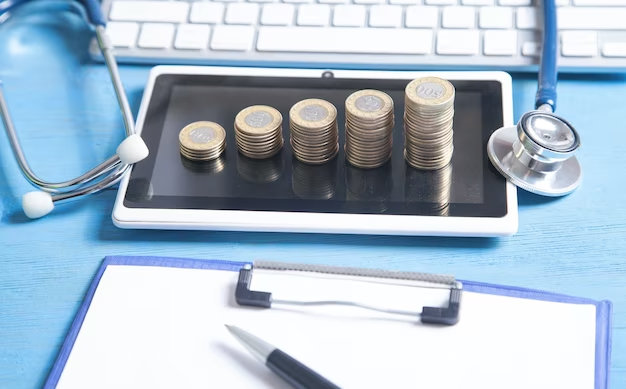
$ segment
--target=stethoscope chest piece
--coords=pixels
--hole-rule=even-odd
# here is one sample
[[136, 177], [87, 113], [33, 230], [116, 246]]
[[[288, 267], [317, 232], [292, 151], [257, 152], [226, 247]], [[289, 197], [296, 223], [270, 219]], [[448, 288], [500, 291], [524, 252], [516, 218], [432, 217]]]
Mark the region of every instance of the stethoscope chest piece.
[[582, 169], [574, 154], [580, 148], [580, 138], [575, 129], [567, 122], [561, 118], [551, 113], [542, 111], [530, 111], [522, 116], [517, 125], [513, 127], [503, 127], [494, 132], [489, 139], [487, 148], [489, 159], [496, 169], [513, 184], [523, 189], [536, 194], [553, 197], [566, 195], [574, 191], [580, 183], [582, 178]]

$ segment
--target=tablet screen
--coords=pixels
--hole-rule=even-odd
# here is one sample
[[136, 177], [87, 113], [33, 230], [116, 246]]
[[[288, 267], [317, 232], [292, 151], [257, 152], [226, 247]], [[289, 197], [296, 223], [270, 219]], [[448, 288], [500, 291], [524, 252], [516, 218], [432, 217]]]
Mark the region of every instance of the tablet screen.
[[[454, 150], [452, 162], [448, 167], [434, 171], [422, 171], [409, 166], [404, 159], [404, 89], [410, 80], [375, 80], [320, 78], [287, 78], [165, 74], [157, 77], [141, 133], [151, 152], [149, 157], [136, 165], [132, 171], [124, 203], [129, 208], [240, 210], [393, 214], [498, 217], [507, 214], [505, 181], [492, 167], [486, 155], [486, 145], [489, 135], [503, 124], [501, 83], [494, 81], [451, 81], [456, 90], [454, 120]], [[351, 165], [345, 158], [345, 100], [351, 93], [363, 89], [375, 89], [386, 93], [394, 100], [394, 120], [392, 156], [387, 163], [378, 168], [362, 169]], [[340, 150], [335, 159], [323, 164], [313, 165], [300, 162], [293, 156], [290, 142], [289, 111], [294, 104], [308, 98], [325, 99], [337, 108]], [[238, 152], [234, 128], [235, 117], [242, 109], [255, 105], [268, 105], [278, 110], [283, 116], [282, 129], [284, 144], [278, 155], [261, 160], [251, 159]], [[226, 129], [226, 148], [219, 159], [208, 162], [195, 162], [184, 157], [180, 151], [178, 135], [185, 126], [195, 121], [213, 121]]]

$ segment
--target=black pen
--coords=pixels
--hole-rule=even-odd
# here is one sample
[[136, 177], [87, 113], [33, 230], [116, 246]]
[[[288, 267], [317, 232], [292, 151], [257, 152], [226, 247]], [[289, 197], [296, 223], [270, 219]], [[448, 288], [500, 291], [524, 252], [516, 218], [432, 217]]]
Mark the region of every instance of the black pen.
[[230, 325], [226, 325], [227, 328], [235, 338], [239, 341], [258, 359], [293, 387], [299, 389], [339, 389], [339, 387], [277, 348], [257, 337], [235, 326]]

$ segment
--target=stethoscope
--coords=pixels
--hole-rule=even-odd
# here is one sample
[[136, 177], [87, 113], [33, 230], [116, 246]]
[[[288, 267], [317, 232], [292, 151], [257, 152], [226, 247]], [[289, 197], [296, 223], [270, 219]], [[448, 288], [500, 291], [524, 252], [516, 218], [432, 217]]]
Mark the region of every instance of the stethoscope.
[[544, 0], [544, 32], [538, 90], [536, 95], [535, 110], [525, 113], [519, 120], [516, 126], [500, 128], [491, 135], [487, 147], [489, 159], [497, 170], [512, 183], [521, 188], [536, 194], [555, 197], [569, 194], [577, 188], [582, 178], [582, 169], [575, 155], [581, 144], [579, 135], [572, 125], [562, 118], [554, 114], [556, 104], [557, 64], [557, 19], [555, 1]]
[[[538, 91], [536, 97], [536, 109], [523, 115], [515, 127], [506, 127], [496, 130], [489, 139], [487, 149], [490, 160], [496, 169], [513, 184], [528, 191], [547, 196], [561, 196], [572, 192], [581, 182], [582, 170], [574, 154], [580, 148], [580, 138], [576, 131], [568, 122], [554, 114], [556, 103], [557, 63], [557, 24], [555, 0], [544, 0], [544, 32]], [[12, 148], [22, 172], [28, 181], [39, 190], [25, 194], [21, 200], [25, 214], [31, 218], [42, 217], [52, 211], [57, 203], [95, 193], [117, 184], [132, 165], [146, 158], [149, 152], [141, 137], [135, 133], [133, 116], [124, 91], [117, 66], [105, 28], [105, 20], [97, 0], [80, 0], [85, 8], [80, 10], [95, 28], [96, 37], [110, 75], [124, 120], [126, 138], [118, 147], [115, 154], [94, 168], [80, 176], [64, 182], [48, 182], [38, 177], [29, 166], [17, 137], [0, 82], [0, 112]], [[0, 24], [17, 6], [31, 0], [0, 0]]]
[[[116, 154], [112, 156], [94, 168], [78, 177], [64, 182], [49, 182], [38, 177], [30, 168], [18, 139], [3, 92], [2, 84], [0, 80], [0, 113], [14, 154], [21, 170], [26, 179], [39, 190], [27, 193], [22, 198], [22, 206], [25, 213], [29, 218], [38, 218], [46, 215], [54, 209], [55, 204], [91, 194], [101, 191], [118, 183], [131, 166], [147, 157], [149, 152], [147, 146], [139, 135], [135, 133], [134, 120], [120, 77], [116, 61], [105, 28], [105, 19], [102, 15], [99, 2], [95, 0], [80, 0], [84, 8], [77, 7], [77, 3], [69, 3], [63, 4], [80, 12], [95, 28], [96, 37], [110, 75], [122, 114], [126, 133], [126, 137], [116, 150]], [[0, 2], [0, 24], [7, 19], [10, 11], [14, 11], [16, 7], [31, 0], [5, 0]]]

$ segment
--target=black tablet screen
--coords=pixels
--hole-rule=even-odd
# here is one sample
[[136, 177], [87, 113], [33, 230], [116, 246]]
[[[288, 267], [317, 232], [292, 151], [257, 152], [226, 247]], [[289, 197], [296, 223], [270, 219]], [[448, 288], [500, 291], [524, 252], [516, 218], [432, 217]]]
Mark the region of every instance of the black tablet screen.
[[[454, 154], [450, 167], [436, 171], [420, 171], [409, 166], [404, 159], [403, 115], [404, 109], [404, 88], [410, 80], [369, 80], [324, 78], [316, 79], [191, 75], [162, 75], [157, 78], [141, 134], [150, 149], [150, 157], [134, 166], [124, 203], [129, 208], [252, 210], [350, 213], [364, 213], [499, 217], [506, 214], [505, 180], [492, 168], [486, 155], [486, 143], [491, 132], [503, 125], [501, 85], [495, 81], [451, 81], [456, 88], [454, 123]], [[345, 99], [359, 89], [376, 89], [385, 92], [394, 100], [395, 116], [392, 157], [385, 165], [374, 169], [360, 169], [349, 164], [344, 158], [345, 132]], [[335, 159], [322, 165], [310, 165], [300, 162], [293, 157], [289, 140], [289, 110], [296, 102], [309, 98], [320, 98], [334, 104], [338, 112], [340, 151]], [[238, 152], [233, 127], [235, 117], [242, 109], [254, 105], [269, 105], [280, 111], [283, 116], [284, 145], [280, 153], [271, 158], [260, 160], [249, 159]], [[177, 136], [182, 128], [195, 121], [213, 121], [223, 126], [227, 133], [227, 148], [219, 159], [211, 162], [192, 162], [181, 155]]]

